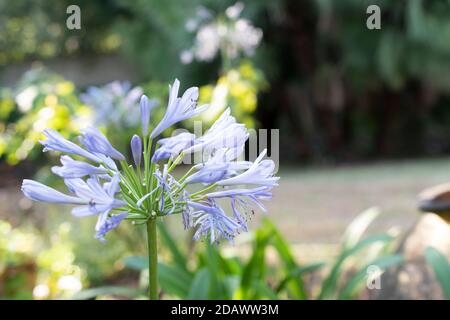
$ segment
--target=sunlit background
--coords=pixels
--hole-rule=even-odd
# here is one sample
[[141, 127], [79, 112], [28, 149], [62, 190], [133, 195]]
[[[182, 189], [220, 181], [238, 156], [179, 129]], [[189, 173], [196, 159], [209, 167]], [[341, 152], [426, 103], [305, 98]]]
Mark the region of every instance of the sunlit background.
[[[252, 233], [240, 235], [233, 245], [222, 243], [216, 246], [191, 242], [192, 234], [182, 230], [181, 217], [166, 217], [159, 228], [161, 298], [272, 299], [359, 299], [450, 298], [450, 229], [440, 215], [421, 215], [416, 197], [424, 189], [450, 181], [450, 1], [438, 0], [387, 1], [277, 0], [220, 1], [208, 0], [112, 0], [90, 1], [0, 0], [0, 299], [120, 299], [145, 297], [145, 239], [140, 226], [122, 225], [102, 243], [93, 238], [94, 220], [71, 217], [70, 208], [32, 203], [19, 192], [22, 179], [31, 177], [60, 188], [48, 168], [57, 163], [57, 154], [43, 153], [39, 141], [45, 128], [54, 128], [70, 139], [77, 137], [80, 128], [93, 124], [100, 127], [119, 150], [128, 150], [129, 140], [138, 127], [140, 95], [147, 94], [157, 106], [151, 117], [155, 125], [165, 112], [169, 83], [178, 77], [183, 87], [199, 86], [201, 103], [210, 103], [210, 108], [199, 117], [206, 129], [228, 105], [236, 119], [251, 128], [279, 129], [279, 166], [281, 179], [266, 213], [257, 212], [251, 224]], [[81, 8], [81, 30], [68, 30], [66, 8], [73, 3]], [[368, 30], [366, 8], [373, 3], [381, 9], [381, 29]], [[432, 194], [432, 200], [449, 199], [450, 186]], [[372, 278], [369, 266], [376, 266], [384, 276]], [[191, 120], [179, 125], [192, 130]]]

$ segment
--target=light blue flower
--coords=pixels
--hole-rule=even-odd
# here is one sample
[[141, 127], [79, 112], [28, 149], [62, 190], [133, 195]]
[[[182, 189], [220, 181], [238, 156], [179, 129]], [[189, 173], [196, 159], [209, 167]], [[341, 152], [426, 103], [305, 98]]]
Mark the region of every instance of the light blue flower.
[[103, 154], [104, 155], [120, 161], [125, 160], [125, 157], [118, 151], [113, 147], [107, 139], [99, 130], [94, 127], [89, 127], [82, 130], [83, 136], [79, 138], [82, 143], [90, 152], [95, 153]]
[[158, 142], [161, 146], [156, 150], [152, 158], [152, 162], [157, 162], [163, 159], [174, 158], [180, 154], [182, 150], [187, 148], [193, 144], [196, 135], [186, 132], [167, 138], [161, 139]]
[[45, 129], [43, 133], [47, 139], [39, 141], [44, 147], [43, 151], [45, 152], [49, 150], [53, 150], [67, 153], [71, 154], [78, 155], [87, 159], [100, 163], [102, 162], [100, 158], [90, 152], [87, 151], [82, 148], [74, 143], [66, 139], [60, 134], [56, 131], [52, 129]]
[[151, 110], [155, 107], [157, 106], [157, 100], [153, 99], [151, 100], [150, 101], [146, 95], [143, 95], [140, 100], [141, 121], [141, 124], [142, 134], [144, 137], [148, 135], [149, 129], [150, 118]]
[[180, 83], [178, 79], [175, 79], [174, 83], [170, 88], [169, 99], [167, 109], [165, 114], [163, 118], [159, 124], [155, 127], [150, 136], [150, 138], [154, 138], [160, 134], [169, 127], [176, 123], [192, 117], [204, 111], [209, 105], [203, 105], [199, 107], [196, 107], [198, 96], [199, 95], [197, 87], [191, 87], [185, 91], [181, 98], [178, 97], [178, 94]]
[[21, 188], [22, 191], [26, 197], [34, 201], [35, 201], [64, 204], [87, 204], [90, 202], [83, 199], [76, 197], [67, 195], [43, 184], [33, 180], [25, 179], [24, 178]]
[[208, 193], [205, 195], [209, 198], [219, 198], [232, 197], [245, 196], [253, 198], [262, 199], [269, 199], [271, 198], [270, 187], [264, 186], [250, 189], [243, 188], [241, 189], [228, 189], [214, 192]]
[[101, 87], [88, 87], [85, 93], [81, 94], [80, 98], [83, 103], [92, 107], [94, 111], [94, 124], [97, 126], [103, 125], [120, 127], [133, 128], [137, 126], [139, 122], [138, 106], [140, 98], [142, 94], [142, 88], [138, 87], [132, 88], [131, 83], [127, 81], [114, 81]]
[[255, 185], [272, 186], [276, 186], [279, 179], [279, 177], [274, 177], [275, 165], [273, 161], [268, 159], [262, 160], [267, 152], [266, 148], [258, 157], [252, 165], [245, 171], [233, 177], [216, 182], [219, 185], [225, 186], [230, 185], [251, 184]]
[[229, 161], [234, 159], [242, 153], [244, 149], [245, 143], [249, 137], [249, 133], [243, 124], [238, 124], [233, 116], [231, 116], [229, 107], [227, 108], [204, 135], [195, 140], [194, 145], [188, 149], [182, 150], [186, 153], [191, 153], [200, 152], [208, 154], [213, 153], [219, 149], [226, 148], [234, 150], [235, 152], [233, 157], [228, 158]]
[[194, 239], [197, 240], [201, 237], [209, 237], [210, 242], [213, 243], [217, 242], [222, 238], [232, 241], [239, 231], [241, 227], [236, 221], [226, 215], [222, 208], [213, 201], [209, 200], [206, 204], [187, 201], [189, 202], [186, 204], [195, 210], [191, 215], [194, 221], [193, 224], [197, 229], [194, 235]]
[[70, 156], [64, 155], [60, 159], [62, 166], [55, 166], [51, 168], [52, 172], [61, 177], [66, 178], [79, 178], [83, 177], [87, 175], [100, 175], [107, 174], [107, 170], [101, 166], [97, 167], [85, 162], [72, 159]]
[[245, 161], [231, 161], [230, 159], [234, 158], [237, 153], [234, 149], [221, 148], [223, 149], [216, 150], [214, 155], [209, 158], [205, 163], [198, 164], [194, 166], [194, 168], [200, 170], [186, 178], [185, 182], [189, 184], [196, 183], [201, 183], [210, 184], [237, 174], [237, 171], [247, 169], [251, 166], [251, 162]]
[[187, 177], [185, 181], [188, 184], [199, 183], [203, 183], [208, 184], [213, 183], [222, 179], [226, 176], [229, 163], [221, 163], [219, 164], [214, 164], [206, 165], [197, 172]]
[[242, 227], [244, 231], [248, 231], [247, 220], [254, 214], [254, 210], [252, 208], [252, 204], [257, 205], [263, 212], [267, 211], [265, 207], [261, 202], [261, 200], [268, 200], [272, 198], [272, 195], [270, 191], [270, 187], [264, 186], [251, 189], [232, 189], [214, 192], [205, 195], [210, 199], [227, 198], [231, 198], [231, 206], [233, 213], [233, 215], [237, 221]]
[[110, 182], [107, 182], [101, 185], [97, 177], [91, 177], [85, 181], [81, 179], [64, 179], [65, 183], [69, 190], [74, 193], [80, 198], [88, 201], [87, 205], [76, 207], [71, 211], [74, 216], [80, 217], [103, 213], [113, 209], [122, 207], [126, 205], [124, 201], [116, 199], [115, 195], [120, 189], [119, 185], [120, 179], [119, 175], [117, 173]]
[[110, 182], [108, 182], [101, 186], [97, 178], [89, 178], [86, 182], [80, 178], [72, 179], [66, 179], [65, 182], [69, 190], [77, 196], [70, 196], [35, 181], [24, 179], [22, 186], [22, 191], [30, 200], [63, 204], [71, 204], [78, 205], [72, 209], [73, 216], [81, 217], [99, 214], [99, 219], [96, 230], [101, 230], [102, 225], [106, 223], [109, 212], [113, 209], [122, 207], [127, 204], [120, 200], [114, 198], [114, 196], [119, 190], [119, 176], [115, 175]]
[[136, 166], [136, 167], [140, 167], [142, 156], [143, 149], [142, 148], [142, 142], [141, 138], [137, 135], [133, 135], [133, 136], [130, 143], [131, 150], [134, 162]]
[[[154, 175], [157, 180], [158, 187], [160, 190], [160, 205], [159, 209], [161, 213], [166, 214], [172, 214], [176, 207], [175, 205], [176, 201], [173, 190], [176, 187], [181, 188], [181, 186], [178, 182], [173, 176], [168, 173], [168, 166], [169, 165], [165, 164], [162, 173], [158, 168], [155, 172]], [[166, 202], [169, 200], [170, 209], [166, 211]]]
[[122, 221], [129, 214], [126, 212], [121, 212], [121, 213], [114, 215], [108, 216], [108, 214], [101, 214], [96, 225], [96, 233], [95, 237], [104, 243], [105, 239], [104, 237], [107, 232], [108, 232], [118, 227], [118, 226]]

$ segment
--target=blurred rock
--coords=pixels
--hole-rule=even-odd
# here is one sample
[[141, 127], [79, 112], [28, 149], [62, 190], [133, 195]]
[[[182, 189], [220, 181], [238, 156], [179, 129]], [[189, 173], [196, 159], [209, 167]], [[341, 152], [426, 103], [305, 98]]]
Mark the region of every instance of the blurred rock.
[[388, 269], [381, 277], [381, 289], [375, 290], [369, 290], [369, 298], [378, 300], [389, 299], [444, 299], [443, 293], [432, 269], [426, 262], [424, 256], [424, 251], [428, 246], [432, 246], [441, 252], [450, 260], [450, 226], [444, 219], [437, 215], [432, 213], [427, 213], [421, 217], [414, 227], [404, 236], [397, 251], [405, 256], [405, 263], [396, 267]]
[[419, 198], [418, 207], [421, 211], [425, 212], [429, 212], [436, 213], [450, 223], [450, 183], [444, 183], [428, 188], [424, 190], [419, 194]]

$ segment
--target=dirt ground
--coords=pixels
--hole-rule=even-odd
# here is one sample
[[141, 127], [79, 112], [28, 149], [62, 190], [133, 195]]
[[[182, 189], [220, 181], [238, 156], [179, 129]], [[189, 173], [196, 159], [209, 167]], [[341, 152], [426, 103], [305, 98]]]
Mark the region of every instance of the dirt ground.
[[269, 215], [292, 243], [337, 243], [345, 228], [359, 213], [368, 208], [374, 206], [378, 207], [382, 212], [369, 231], [385, 231], [396, 226], [402, 231], [408, 229], [418, 218], [420, 213], [416, 208], [417, 195], [423, 188], [450, 181], [450, 158], [441, 158], [434, 160], [414, 160], [378, 163], [336, 168], [319, 168], [305, 169], [285, 168], [281, 167], [280, 174], [281, 178], [279, 187], [275, 188], [273, 201], [268, 204], [269, 210]]

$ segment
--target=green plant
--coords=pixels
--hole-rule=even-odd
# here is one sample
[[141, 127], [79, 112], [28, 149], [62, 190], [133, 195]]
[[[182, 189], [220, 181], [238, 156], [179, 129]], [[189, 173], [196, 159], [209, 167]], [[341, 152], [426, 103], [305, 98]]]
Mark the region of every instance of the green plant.
[[432, 247], [427, 247], [425, 251], [425, 256], [426, 260], [432, 267], [436, 276], [436, 277], [440, 284], [443, 292], [446, 299], [450, 300], [450, 265], [445, 256], [440, 252], [436, 249]]
[[[378, 267], [381, 271], [388, 267], [399, 263], [403, 261], [402, 255], [394, 255], [389, 254], [391, 243], [394, 237], [387, 234], [381, 234], [373, 235], [362, 238], [363, 234], [379, 213], [378, 209], [372, 208], [362, 213], [349, 225], [344, 234], [342, 241], [341, 249], [331, 267], [329, 272], [322, 283], [318, 299], [348, 299], [355, 298], [368, 276], [367, 271], [368, 267], [374, 265]], [[353, 275], [342, 284], [345, 275], [345, 263], [353, 263]], [[365, 250], [373, 253], [368, 255], [370, 261], [358, 255]]]
[[[364, 232], [379, 213], [376, 209], [369, 209], [356, 218], [348, 227], [342, 241], [342, 248], [330, 265], [321, 262], [304, 265], [297, 263], [291, 248], [282, 235], [268, 219], [264, 219], [261, 228], [257, 230], [247, 242], [251, 249], [251, 255], [245, 259], [236, 254], [236, 250], [219, 250], [215, 247], [205, 243], [191, 259], [188, 253], [183, 252], [163, 224], [158, 225], [161, 240], [170, 253], [164, 260], [159, 262], [159, 281], [164, 295], [170, 298], [193, 299], [306, 299], [310, 298], [325, 299], [352, 299], [357, 297], [366, 282], [368, 266], [376, 265], [381, 271], [403, 261], [402, 255], [390, 254], [393, 236], [385, 234], [363, 237]], [[75, 298], [94, 297], [102, 294], [135, 297], [144, 294], [144, 288], [128, 292], [121, 287], [104, 287], [81, 293]], [[144, 257], [134, 256], [125, 259], [124, 263], [129, 268], [145, 273], [148, 263]], [[312, 273], [319, 273], [323, 276], [318, 293], [307, 286], [305, 278]], [[276, 259], [268, 259], [268, 252], [276, 252]]]
[[0, 298], [15, 299], [59, 299], [68, 298], [81, 289], [86, 284], [84, 271], [76, 264], [73, 252], [73, 246], [68, 237], [70, 230], [70, 225], [66, 223], [60, 225], [51, 236], [47, 237], [34, 228], [21, 226], [13, 228], [8, 222], [0, 220]]
[[52, 128], [67, 136], [72, 136], [79, 128], [80, 119], [88, 118], [91, 111], [79, 101], [74, 84], [44, 69], [38, 68], [26, 72], [13, 90], [4, 89], [0, 95], [0, 105], [1, 109], [0, 120], [0, 157], [4, 157], [8, 163], [14, 165], [26, 159], [37, 160], [44, 155], [36, 146], [36, 142], [43, 138], [42, 131], [46, 128]]

